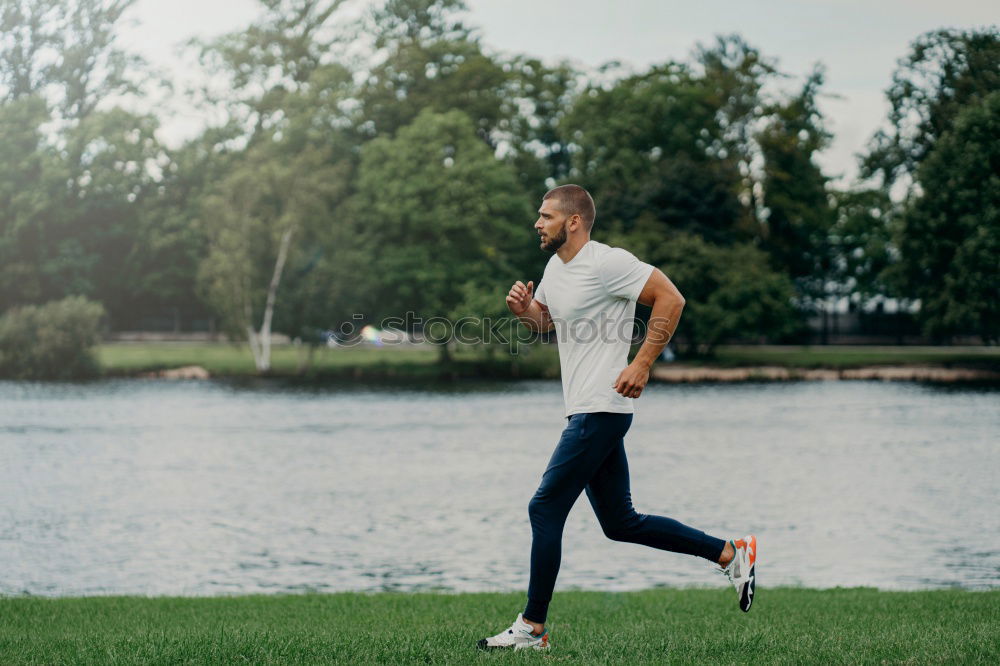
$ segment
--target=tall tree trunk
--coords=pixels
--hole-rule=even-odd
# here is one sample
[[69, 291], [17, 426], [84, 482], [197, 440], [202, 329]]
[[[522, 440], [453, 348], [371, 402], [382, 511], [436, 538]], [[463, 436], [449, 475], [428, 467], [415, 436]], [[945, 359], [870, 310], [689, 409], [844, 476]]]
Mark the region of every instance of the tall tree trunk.
[[295, 225], [290, 225], [282, 235], [278, 253], [271, 280], [268, 289], [261, 328], [258, 334], [252, 324], [252, 314], [249, 302], [249, 288], [245, 289], [245, 309], [247, 313], [247, 330], [249, 343], [254, 357], [257, 372], [269, 372], [271, 367], [270, 355], [271, 349], [271, 327], [277, 290], [280, 283]]
[[438, 345], [439, 353], [439, 363], [443, 366], [449, 365], [452, 359], [447, 341]]
[[244, 318], [248, 341], [255, 362], [255, 366], [259, 371], [260, 365], [261, 351], [257, 332], [253, 324], [253, 314], [250, 293], [250, 280], [248, 275], [244, 275], [244, 283], [242, 292], [243, 296]]
[[258, 371], [265, 372], [270, 371], [271, 327], [276, 294], [281, 279], [291, 240], [294, 230], [294, 226], [290, 226], [283, 234], [280, 243], [278, 255], [268, 290], [260, 336], [261, 340], [261, 357], [257, 367]]

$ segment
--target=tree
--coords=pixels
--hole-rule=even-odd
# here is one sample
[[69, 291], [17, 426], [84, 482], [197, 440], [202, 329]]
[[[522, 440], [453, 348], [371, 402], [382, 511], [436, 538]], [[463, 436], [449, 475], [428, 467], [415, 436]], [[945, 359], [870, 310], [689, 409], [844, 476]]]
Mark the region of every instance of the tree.
[[683, 64], [670, 63], [651, 68], [648, 72], [623, 79], [606, 89], [593, 85], [584, 91], [561, 126], [571, 142], [573, 165], [569, 178], [587, 187], [599, 203], [599, 224], [620, 225], [628, 231], [642, 215], [663, 224], [665, 228], [690, 231], [715, 240], [730, 239], [741, 216], [739, 192], [740, 175], [735, 162], [724, 153], [723, 130], [706, 85]]
[[846, 296], [860, 304], [875, 298], [893, 293], [894, 289], [885, 281], [886, 271], [892, 262], [892, 231], [891, 222], [896, 214], [887, 215], [885, 211], [893, 211], [893, 205], [886, 192], [880, 188], [857, 188], [848, 190], [833, 192], [835, 219], [828, 236], [832, 265], [827, 276], [839, 291], [839, 296]]
[[823, 70], [818, 66], [807, 79], [799, 94], [774, 106], [769, 114], [764, 128], [757, 137], [763, 158], [762, 201], [764, 208], [761, 247], [771, 256], [773, 267], [788, 274], [796, 283], [798, 292], [807, 304], [826, 295], [830, 269], [828, 237], [834, 216], [827, 189], [827, 178], [813, 160], [815, 154], [828, 144], [830, 136], [823, 126], [822, 117], [817, 105], [817, 97], [823, 82]]
[[92, 115], [106, 98], [137, 92], [145, 72], [143, 59], [115, 47], [116, 28], [124, 14], [137, 0], [1, 0], [0, 6], [0, 57], [0, 94], [11, 100], [33, 95], [45, 97], [57, 118], [71, 123]]
[[[408, 311], [424, 320], [447, 317], [467, 299], [470, 290], [487, 289], [495, 280], [512, 281], [524, 267], [518, 260], [531, 246], [533, 214], [509, 166], [497, 160], [488, 146], [478, 138], [473, 122], [459, 110], [441, 114], [425, 109], [412, 124], [400, 129], [395, 138], [381, 137], [369, 142], [362, 150], [353, 208], [355, 257], [359, 257], [355, 276], [368, 292], [359, 296], [360, 311], [376, 322], [389, 317], [404, 319]], [[448, 336], [448, 324], [441, 324], [441, 338]], [[442, 356], [447, 358], [447, 345], [442, 345]]]
[[758, 200], [763, 155], [757, 138], [768, 119], [768, 111], [774, 109], [774, 104], [768, 101], [764, 92], [765, 86], [781, 76], [777, 69], [777, 63], [746, 42], [740, 35], [719, 35], [711, 46], [699, 44], [695, 52], [695, 60], [699, 66], [713, 107], [717, 109], [717, 119], [722, 131], [722, 144], [726, 155], [736, 162], [741, 177], [739, 194], [743, 211], [740, 227], [745, 233], [756, 235], [761, 232], [759, 215], [764, 204]]
[[44, 101], [35, 95], [0, 104], [0, 312], [16, 305], [43, 301], [48, 291], [37, 264], [38, 254], [45, 240], [42, 228], [44, 218], [50, 207], [49, 196], [56, 187], [52, 180], [54, 156], [45, 149], [41, 126], [49, 119]]
[[975, 332], [991, 343], [1000, 339], [1000, 178], [1000, 92], [996, 91], [958, 113], [953, 125], [938, 138], [933, 149], [919, 167], [917, 175], [923, 191], [903, 214], [897, 237], [901, 258], [893, 272], [908, 294], [921, 300], [920, 316], [927, 334], [940, 339], [962, 332]]
[[921, 35], [912, 45], [910, 54], [899, 63], [886, 94], [891, 106], [888, 129], [878, 131], [871, 141], [869, 153], [862, 161], [862, 175], [866, 177], [880, 176], [884, 187], [889, 188], [902, 177], [907, 177], [907, 188], [912, 190], [919, 166], [931, 153], [937, 140], [951, 128], [962, 109], [981, 100], [987, 95], [1000, 88], [1000, 29], [992, 26], [978, 30], [937, 30]]
[[561, 126], [583, 87], [581, 73], [565, 62], [549, 67], [533, 57], [517, 56], [502, 64], [508, 75], [502, 95], [505, 110], [494, 135], [498, 149], [504, 160], [512, 164], [524, 190], [539, 199], [555, 182], [567, 178], [571, 165], [569, 139]]
[[201, 218], [208, 238], [208, 254], [200, 267], [199, 278], [206, 299], [218, 312], [228, 332], [235, 337], [247, 337], [259, 372], [269, 372], [272, 326], [279, 288], [289, 256], [295, 249], [293, 242], [304, 228], [328, 217], [327, 190], [331, 177], [327, 156], [319, 148], [289, 153], [279, 144], [261, 144], [247, 151], [217, 189], [206, 197]]
[[658, 224], [647, 219], [642, 221], [630, 232], [613, 231], [605, 236], [610, 245], [627, 248], [643, 260], [660, 268], [678, 287], [686, 301], [683, 317], [676, 334], [676, 341], [684, 345], [686, 353], [711, 354], [717, 345], [728, 340], [743, 340], [778, 339], [795, 331], [799, 325], [794, 305], [795, 289], [788, 276], [771, 268], [766, 254], [748, 243], [713, 244], [690, 232], [675, 232], [664, 234]]
[[248, 27], [208, 42], [191, 42], [198, 50], [200, 63], [205, 69], [226, 82], [219, 90], [206, 85], [202, 101], [205, 106], [221, 108], [233, 124], [242, 128], [247, 142], [264, 137], [285, 119], [290, 96], [311, 92], [318, 93], [317, 86], [327, 79], [325, 68], [338, 65], [346, 57], [345, 52], [349, 37], [342, 10], [347, 0], [258, 0], [263, 8], [262, 14]]
[[152, 116], [127, 112], [106, 102], [137, 91], [145, 77], [141, 60], [117, 48], [115, 28], [134, 0], [6, 0], [0, 4], [0, 22], [4, 37], [0, 42], [0, 121], [5, 164], [17, 171], [3, 180], [17, 187], [17, 193], [0, 199], [0, 306], [57, 299], [68, 294], [81, 294], [104, 302], [113, 320], [135, 300], [135, 276], [144, 269], [137, 261], [142, 209], [155, 194], [155, 170], [162, 165], [163, 153], [154, 136], [157, 124]]
[[480, 137], [493, 146], [493, 134], [507, 111], [502, 92], [508, 76], [500, 64], [485, 54], [471, 30], [452, 17], [465, 6], [461, 0], [391, 0], [374, 12], [373, 21], [377, 31], [375, 43], [381, 54], [380, 60], [372, 67], [360, 92], [364, 121], [370, 136], [391, 135], [412, 122], [425, 109], [441, 112], [460, 109], [473, 121]]
[[687, 342], [690, 351], [710, 355], [717, 345], [728, 340], [773, 341], [793, 332], [799, 327], [798, 317], [793, 306], [795, 293], [793, 285], [787, 276], [770, 268], [765, 253], [744, 242], [725, 247], [714, 246], [693, 235], [677, 235], [666, 244], [667, 259], [660, 265], [679, 286], [687, 301], [680, 338]]
[[199, 270], [199, 289], [220, 316], [228, 335], [248, 341], [259, 371], [269, 371], [271, 334], [276, 327], [300, 338], [312, 330], [329, 327], [345, 306], [337, 296], [344, 274], [336, 265], [344, 218], [340, 210], [357, 160], [358, 138], [354, 73], [338, 59], [345, 59], [345, 24], [341, 19], [344, 0], [261, 0], [265, 11], [249, 28], [201, 46], [201, 62], [229, 82], [223, 94], [208, 93], [206, 102], [235, 109], [228, 126], [214, 130], [220, 134], [211, 151], [234, 151], [217, 187], [206, 193], [198, 217], [207, 237], [208, 253]]

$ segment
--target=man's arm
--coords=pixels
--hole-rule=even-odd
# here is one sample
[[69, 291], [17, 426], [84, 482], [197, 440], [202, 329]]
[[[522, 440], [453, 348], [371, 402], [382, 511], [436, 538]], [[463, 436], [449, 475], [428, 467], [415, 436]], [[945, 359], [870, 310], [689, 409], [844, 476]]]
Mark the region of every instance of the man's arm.
[[638, 398], [647, 384], [651, 367], [675, 332], [684, 306], [685, 300], [677, 288], [662, 271], [654, 268], [643, 288], [637, 301], [652, 308], [645, 339], [631, 364], [621, 372], [614, 386], [615, 390], [625, 397]]
[[507, 306], [514, 315], [528, 328], [533, 331], [542, 332], [551, 330], [553, 326], [547, 307], [534, 299], [534, 285], [532, 280], [525, 285], [518, 280], [511, 288], [506, 299]]

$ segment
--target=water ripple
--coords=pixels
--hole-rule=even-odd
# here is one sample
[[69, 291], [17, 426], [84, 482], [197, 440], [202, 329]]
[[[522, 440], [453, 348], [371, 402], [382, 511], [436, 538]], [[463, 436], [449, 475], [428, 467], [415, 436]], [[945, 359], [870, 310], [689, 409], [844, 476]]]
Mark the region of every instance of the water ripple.
[[[557, 382], [481, 383], [423, 390], [286, 388], [271, 382], [236, 383], [117, 380], [82, 384], [0, 383], [0, 595], [170, 594], [201, 595], [284, 591], [391, 590], [524, 590], [530, 539], [526, 506], [562, 427], [560, 386]], [[994, 509], [1000, 480], [1000, 407], [996, 392], [880, 382], [835, 382], [735, 385], [651, 386], [643, 398], [627, 442], [637, 509], [667, 515], [723, 537], [755, 530], [761, 542], [762, 569], [770, 585], [869, 586], [891, 589], [964, 587], [976, 589], [1000, 586], [1000, 518]], [[606, 541], [586, 501], [579, 501], [566, 524], [560, 586], [615, 590], [684, 585], [721, 585], [707, 561]]]

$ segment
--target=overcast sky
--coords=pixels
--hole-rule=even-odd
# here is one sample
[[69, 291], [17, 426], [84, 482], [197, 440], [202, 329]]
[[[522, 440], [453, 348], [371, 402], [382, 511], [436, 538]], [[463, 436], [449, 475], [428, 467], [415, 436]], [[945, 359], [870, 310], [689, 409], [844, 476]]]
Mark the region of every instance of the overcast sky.
[[[797, 77], [788, 85], [798, 85], [816, 61], [827, 66], [826, 94], [832, 95], [821, 104], [835, 137], [833, 145], [819, 159], [830, 175], [851, 177], [855, 172], [855, 155], [885, 118], [884, 92], [897, 60], [907, 52], [909, 43], [922, 32], [943, 27], [980, 27], [1000, 22], [998, 3], [983, 0], [620, 0], [469, 0], [468, 24], [478, 27], [485, 46], [499, 52], [531, 54], [548, 61], [566, 59], [593, 67], [614, 59], [639, 69], [670, 59], [685, 59], [697, 42], [710, 42], [716, 34], [737, 32], [768, 56], [778, 59], [780, 69]], [[256, 0], [140, 0], [130, 15], [138, 24], [124, 30], [123, 43], [180, 78], [191, 75], [175, 54], [175, 45], [193, 36], [208, 37], [248, 25], [257, 12]], [[163, 139], [173, 143], [194, 134], [206, 121], [187, 111], [164, 122]]]

